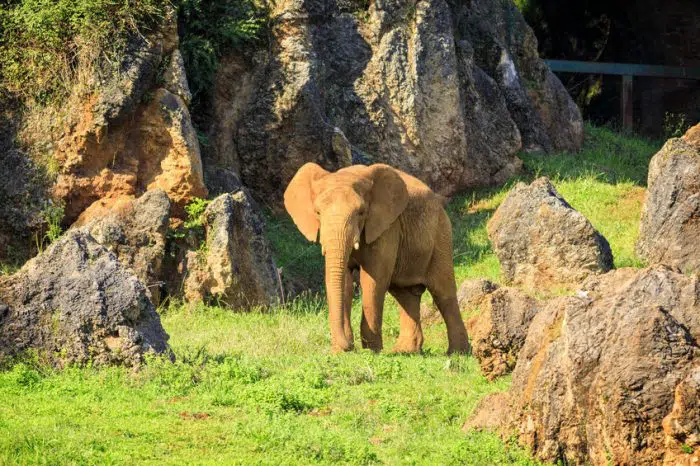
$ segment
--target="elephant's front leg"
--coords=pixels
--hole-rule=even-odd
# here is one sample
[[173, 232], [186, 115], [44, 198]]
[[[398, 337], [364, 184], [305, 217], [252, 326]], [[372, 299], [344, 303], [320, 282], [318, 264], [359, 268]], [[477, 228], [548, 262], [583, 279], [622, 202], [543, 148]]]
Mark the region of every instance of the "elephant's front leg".
[[361, 336], [363, 348], [368, 348], [376, 352], [381, 351], [383, 347], [382, 334], [382, 320], [384, 300], [387, 289], [387, 284], [377, 282], [364, 268], [360, 273], [360, 281], [362, 292], [362, 296], [363, 312], [361, 324]]
[[343, 318], [344, 334], [352, 349], [354, 343], [354, 338], [351, 321], [351, 314], [353, 295], [353, 273], [349, 268], [346, 273], [344, 291], [344, 301]]

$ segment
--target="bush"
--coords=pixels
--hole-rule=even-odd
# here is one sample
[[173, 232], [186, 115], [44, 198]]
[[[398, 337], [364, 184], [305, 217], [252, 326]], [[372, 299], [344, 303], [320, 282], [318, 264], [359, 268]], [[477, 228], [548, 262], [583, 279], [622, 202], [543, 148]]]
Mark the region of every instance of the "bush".
[[164, 13], [167, 0], [132, 0], [128, 2], [112, 0], [8, 0], [0, 4], [0, 88], [23, 99], [31, 99], [42, 104], [59, 100], [69, 92], [79, 65], [86, 65], [104, 58], [114, 61], [125, 48], [129, 34], [143, 34], [155, 27]]

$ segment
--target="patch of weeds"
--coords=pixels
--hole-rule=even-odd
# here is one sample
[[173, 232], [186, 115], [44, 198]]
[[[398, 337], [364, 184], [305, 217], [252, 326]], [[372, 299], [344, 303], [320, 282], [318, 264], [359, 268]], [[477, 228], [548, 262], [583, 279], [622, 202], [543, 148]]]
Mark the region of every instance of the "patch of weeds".
[[45, 226], [43, 233], [40, 231], [35, 232], [35, 246], [38, 253], [41, 253], [49, 245], [58, 239], [63, 232], [61, 225], [65, 212], [63, 202], [48, 201], [44, 206], [41, 212], [41, 217]]

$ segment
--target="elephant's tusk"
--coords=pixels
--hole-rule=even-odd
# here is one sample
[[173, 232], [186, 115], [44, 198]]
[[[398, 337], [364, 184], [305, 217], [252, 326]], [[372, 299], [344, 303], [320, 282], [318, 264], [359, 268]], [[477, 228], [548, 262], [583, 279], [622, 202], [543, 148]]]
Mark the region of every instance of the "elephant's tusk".
[[354, 244], [354, 248], [355, 250], [359, 250], [359, 242], [355, 242]]

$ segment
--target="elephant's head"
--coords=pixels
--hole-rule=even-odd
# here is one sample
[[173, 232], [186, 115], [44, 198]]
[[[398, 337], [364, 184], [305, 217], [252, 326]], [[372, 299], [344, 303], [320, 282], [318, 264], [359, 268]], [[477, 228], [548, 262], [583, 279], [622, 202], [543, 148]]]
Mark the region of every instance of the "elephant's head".
[[284, 193], [285, 207], [302, 234], [310, 241], [314, 242], [319, 238], [326, 263], [325, 279], [329, 305], [329, 317], [333, 348], [337, 351], [350, 349], [351, 345], [345, 338], [343, 328], [344, 280], [352, 248], [358, 249], [361, 244], [370, 244], [377, 240], [392, 224], [404, 210], [408, 201], [408, 192], [405, 184], [398, 172], [388, 165], [376, 164], [368, 167], [359, 165], [349, 167], [330, 173], [314, 163], [307, 163], [299, 169]]

